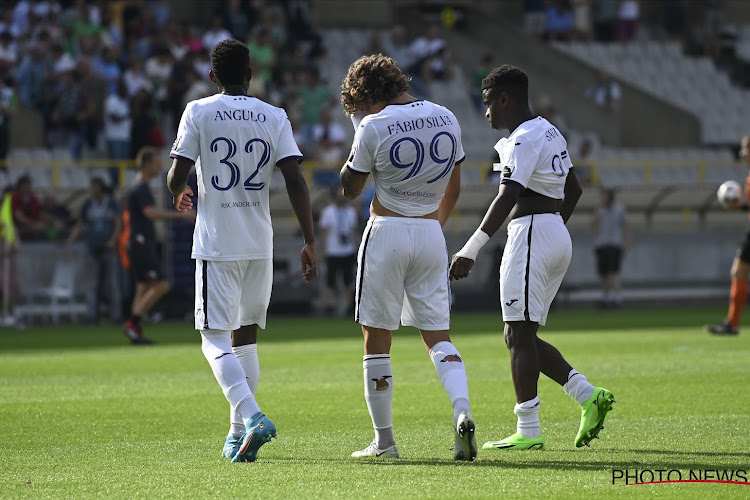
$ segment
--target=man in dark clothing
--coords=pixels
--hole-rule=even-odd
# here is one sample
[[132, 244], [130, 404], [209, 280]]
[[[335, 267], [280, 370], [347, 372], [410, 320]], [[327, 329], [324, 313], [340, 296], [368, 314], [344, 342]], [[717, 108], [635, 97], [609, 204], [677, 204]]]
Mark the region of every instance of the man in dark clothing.
[[95, 278], [95, 288], [91, 306], [90, 319], [93, 324], [99, 321], [100, 304], [105, 282], [109, 283], [110, 289], [108, 294], [111, 318], [115, 321], [120, 321], [122, 313], [122, 299], [116, 250], [116, 243], [122, 229], [119, 206], [112, 196], [101, 178], [93, 178], [90, 185], [91, 197], [85, 201], [80, 211], [80, 215], [65, 244], [70, 244], [75, 241], [84, 229], [89, 252], [95, 263], [93, 270]]
[[136, 159], [140, 171], [135, 183], [127, 194], [127, 209], [129, 213], [129, 235], [128, 252], [136, 285], [130, 317], [124, 326], [124, 332], [133, 344], [148, 344], [152, 342], [144, 337], [141, 325], [141, 318], [170, 290], [170, 285], [164, 278], [156, 246], [156, 234], [153, 220], [180, 220], [195, 221], [195, 211], [181, 212], [166, 211], [156, 208], [154, 198], [149, 186], [150, 180], [159, 175], [162, 169], [161, 160], [156, 149], [147, 147], [139, 152]]

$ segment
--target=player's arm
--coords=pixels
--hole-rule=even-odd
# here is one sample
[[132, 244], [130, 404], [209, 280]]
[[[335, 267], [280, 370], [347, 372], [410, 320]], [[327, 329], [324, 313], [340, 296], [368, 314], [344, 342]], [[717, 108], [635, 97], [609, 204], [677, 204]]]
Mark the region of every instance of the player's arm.
[[441, 227], [446, 223], [454, 208], [459, 196], [461, 188], [461, 174], [460, 170], [461, 164], [459, 163], [455, 165], [445, 192], [439, 206], [438, 217]]
[[568, 173], [564, 188], [564, 196], [560, 213], [563, 220], [566, 224], [572, 214], [582, 194], [582, 189], [573, 168], [571, 168]]
[[343, 190], [344, 197], [349, 200], [355, 200], [361, 195], [365, 187], [369, 174], [366, 172], [360, 172], [352, 169], [349, 165], [345, 165], [340, 172], [340, 180]]
[[287, 157], [276, 163], [284, 176], [287, 192], [294, 212], [300, 225], [305, 243], [301, 255], [303, 278], [307, 283], [318, 275], [317, 258], [315, 251], [315, 238], [311, 205], [307, 185], [299, 164], [297, 157]]
[[478, 251], [503, 224], [517, 202], [523, 187], [520, 183], [510, 180], [504, 180], [497, 195], [490, 206], [479, 228], [470, 238], [461, 250], [453, 256], [449, 271], [449, 279], [461, 279], [468, 276], [474, 264]]
[[190, 196], [193, 195], [192, 189], [186, 184], [193, 165], [193, 162], [188, 159], [183, 157], [175, 156], [171, 167], [167, 175], [167, 184], [169, 189], [173, 196], [173, 204], [176, 210], [180, 212], [186, 212], [192, 209], [193, 204]]

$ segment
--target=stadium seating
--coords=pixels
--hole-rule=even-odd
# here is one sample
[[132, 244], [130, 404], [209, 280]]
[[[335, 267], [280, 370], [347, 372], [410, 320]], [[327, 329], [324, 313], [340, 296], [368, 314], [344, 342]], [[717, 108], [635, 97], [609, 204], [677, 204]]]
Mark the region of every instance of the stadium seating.
[[750, 92], [732, 85], [728, 76], [717, 69], [708, 57], [685, 57], [678, 42], [638, 41], [630, 43], [553, 43], [553, 47], [594, 67], [607, 72], [616, 78], [637, 87], [696, 115], [701, 121], [702, 142], [709, 144], [737, 143], [750, 127], [750, 119], [744, 111], [744, 104], [750, 100]]

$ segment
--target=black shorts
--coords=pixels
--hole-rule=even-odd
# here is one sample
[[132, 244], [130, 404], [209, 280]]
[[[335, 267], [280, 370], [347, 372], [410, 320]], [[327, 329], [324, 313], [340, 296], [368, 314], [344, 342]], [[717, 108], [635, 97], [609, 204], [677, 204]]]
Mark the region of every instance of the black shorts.
[[138, 282], [152, 282], [161, 281], [163, 274], [159, 257], [154, 243], [150, 242], [140, 243], [136, 241], [131, 241], [128, 246], [128, 252], [132, 270]]
[[745, 237], [741, 243], [739, 248], [737, 252], [737, 257], [744, 263], [750, 265], [750, 231], [748, 231], [745, 236]]
[[346, 288], [352, 285], [354, 281], [354, 270], [356, 266], [356, 254], [349, 255], [351, 256], [337, 257], [327, 257], [326, 262], [327, 266], [327, 286], [333, 289], [336, 285], [336, 280], [339, 273], [342, 277], [343, 283]]
[[597, 271], [600, 276], [604, 276], [610, 274], [619, 274], [620, 270], [622, 255], [622, 247], [611, 245], [599, 246], [595, 249], [597, 260]]

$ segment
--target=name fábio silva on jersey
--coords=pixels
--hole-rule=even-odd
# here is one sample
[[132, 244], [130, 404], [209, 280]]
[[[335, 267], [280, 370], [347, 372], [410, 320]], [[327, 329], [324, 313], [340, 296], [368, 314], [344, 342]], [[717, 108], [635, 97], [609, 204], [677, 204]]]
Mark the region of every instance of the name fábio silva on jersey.
[[387, 126], [389, 135], [391, 135], [402, 132], [409, 132], [415, 130], [428, 129], [450, 125], [454, 125], [448, 115], [441, 115], [435, 117], [419, 118], [415, 120], [399, 121], [396, 122]]

